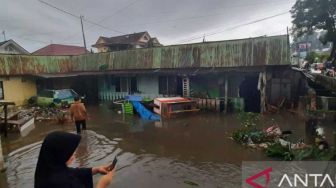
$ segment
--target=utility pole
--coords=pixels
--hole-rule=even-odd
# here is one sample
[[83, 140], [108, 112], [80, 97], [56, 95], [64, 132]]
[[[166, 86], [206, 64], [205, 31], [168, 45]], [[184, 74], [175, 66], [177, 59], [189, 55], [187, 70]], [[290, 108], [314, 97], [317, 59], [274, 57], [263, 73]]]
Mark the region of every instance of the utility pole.
[[4, 41], [6, 41], [5, 29], [4, 31], [3, 29], [2, 33], [4, 37]]
[[288, 57], [290, 57], [289, 62], [292, 63], [291, 48], [290, 42], [289, 29], [287, 25], [286, 29], [287, 33], [287, 43], [288, 47], [287, 54], [288, 52]]
[[81, 26], [82, 30], [83, 40], [85, 49], [85, 53], [87, 53], [87, 50], [85, 37], [83, 23], [83, 17], [84, 16], [80, 15]]

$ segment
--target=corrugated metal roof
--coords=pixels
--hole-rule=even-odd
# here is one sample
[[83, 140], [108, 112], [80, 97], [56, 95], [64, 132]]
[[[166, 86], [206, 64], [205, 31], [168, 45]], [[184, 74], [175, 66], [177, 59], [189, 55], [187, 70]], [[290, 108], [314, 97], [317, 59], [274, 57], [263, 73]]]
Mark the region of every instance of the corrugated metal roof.
[[21, 55], [0, 55], [0, 75], [46, 74], [61, 73], [86, 72], [94, 71], [123, 70], [161, 69], [196, 68], [216, 68], [264, 66], [273, 65], [289, 65], [289, 46], [286, 34], [281, 36], [265, 37], [237, 40], [190, 44], [131, 50], [103, 53], [78, 55], [79, 56], [43, 56]]
[[144, 74], [159, 75], [184, 75], [193, 76], [205, 74], [214, 74], [226, 72], [234, 73], [249, 72], [259, 72], [265, 70], [264, 67], [256, 66], [252, 67], [233, 67], [227, 68], [219, 67], [213, 68], [215, 67], [209, 68], [191, 68], [169, 69], [141, 69], [135, 70], [131, 69], [127, 70], [119, 70], [97, 71], [80, 72], [62, 73], [44, 73], [36, 74], [33, 76], [39, 77], [46, 78], [50, 78], [73, 77], [81, 76], [104, 75], [140, 75]]

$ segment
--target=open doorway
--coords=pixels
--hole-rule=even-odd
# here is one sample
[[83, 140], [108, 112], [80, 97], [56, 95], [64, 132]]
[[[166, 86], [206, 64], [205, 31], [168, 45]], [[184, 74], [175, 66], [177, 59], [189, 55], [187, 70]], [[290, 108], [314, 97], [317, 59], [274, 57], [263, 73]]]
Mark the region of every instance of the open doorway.
[[177, 95], [179, 96], [183, 96], [183, 86], [182, 77], [177, 76], [176, 78], [177, 82], [176, 91], [177, 89]]
[[89, 104], [96, 104], [98, 101], [98, 95], [97, 78], [94, 76], [80, 76], [82, 77], [77, 77], [73, 79], [73, 84], [72, 82], [71, 88], [77, 92], [80, 96], [85, 96], [85, 102]]
[[258, 89], [258, 74], [251, 76], [245, 76], [245, 78], [239, 87], [239, 93], [240, 97], [244, 98], [245, 108], [245, 112], [252, 112], [259, 113], [260, 111], [260, 92]]

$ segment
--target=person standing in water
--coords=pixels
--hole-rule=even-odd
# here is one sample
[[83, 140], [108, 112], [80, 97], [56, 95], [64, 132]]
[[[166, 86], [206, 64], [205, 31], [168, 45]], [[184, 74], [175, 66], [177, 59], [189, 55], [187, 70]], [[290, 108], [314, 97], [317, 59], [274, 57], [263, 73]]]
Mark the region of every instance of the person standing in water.
[[79, 144], [81, 137], [80, 135], [64, 132], [59, 131], [55, 131], [47, 135], [42, 144], [39, 155], [35, 173], [34, 182], [34, 188], [93, 188], [93, 180], [92, 176], [96, 174], [106, 174], [100, 178], [95, 188], [104, 188], [108, 186], [111, 182], [114, 175], [115, 171], [114, 169], [110, 170], [108, 166], [104, 166], [89, 168], [74, 168], [68, 167], [75, 159], [74, 155], [75, 151]]
[[82, 133], [81, 132], [81, 130], [86, 130], [86, 124], [87, 114], [86, 109], [83, 103], [81, 103], [80, 99], [77, 95], [74, 99], [75, 102], [70, 106], [71, 119], [75, 122], [76, 129], [78, 134]]

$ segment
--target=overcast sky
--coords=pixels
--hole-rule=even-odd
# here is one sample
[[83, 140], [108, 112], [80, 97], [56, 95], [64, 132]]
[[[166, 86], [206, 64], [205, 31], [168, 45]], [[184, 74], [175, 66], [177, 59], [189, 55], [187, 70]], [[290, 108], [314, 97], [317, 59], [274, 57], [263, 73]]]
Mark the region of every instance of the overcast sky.
[[[291, 27], [291, 18], [289, 13], [278, 16], [251, 24], [248, 23], [289, 11], [296, 0], [93, 0], [42, 0], [66, 11], [73, 13], [75, 15], [83, 15], [85, 19], [92, 21], [100, 26], [94, 25], [84, 21], [84, 27], [88, 49], [92, 48], [91, 45], [95, 43], [99, 36], [104, 36], [108, 37], [137, 32], [148, 31], [151, 36], [157, 37], [162, 44], [167, 45], [174, 44], [199, 42], [203, 40], [203, 35], [207, 41], [234, 39], [267, 35], [272, 35], [285, 34], [287, 26]], [[48, 6], [38, 0], [0, 0], [0, 33], [5, 29], [7, 39], [13, 39], [29, 51], [32, 52], [51, 43], [76, 45], [83, 46], [83, 41], [81, 31], [80, 20]], [[0, 41], [4, 40], [1, 33]]]

